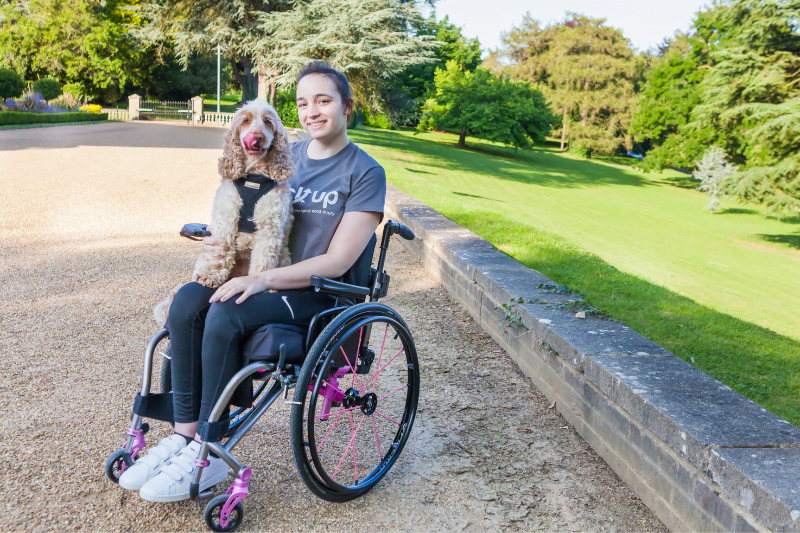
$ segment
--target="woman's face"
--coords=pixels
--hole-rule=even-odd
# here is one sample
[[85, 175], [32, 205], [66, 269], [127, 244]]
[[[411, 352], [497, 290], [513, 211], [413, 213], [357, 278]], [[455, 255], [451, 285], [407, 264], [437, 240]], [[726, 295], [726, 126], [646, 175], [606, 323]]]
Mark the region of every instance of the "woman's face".
[[328, 76], [319, 74], [311, 74], [302, 78], [298, 84], [296, 94], [299, 120], [303, 128], [314, 140], [329, 141], [334, 139], [346, 132], [348, 116], [352, 110], [350, 105], [343, 102], [334, 82]]

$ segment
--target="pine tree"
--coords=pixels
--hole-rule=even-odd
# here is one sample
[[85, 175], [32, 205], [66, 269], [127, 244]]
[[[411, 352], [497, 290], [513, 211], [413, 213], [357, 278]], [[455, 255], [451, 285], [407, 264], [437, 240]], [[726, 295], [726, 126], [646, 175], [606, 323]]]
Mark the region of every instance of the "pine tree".
[[700, 180], [701, 184], [697, 189], [706, 192], [709, 201], [705, 208], [710, 210], [712, 214], [718, 209], [721, 204], [721, 199], [725, 194], [726, 183], [736, 172], [738, 167], [727, 162], [724, 151], [718, 147], [713, 147], [707, 151], [697, 165], [697, 168], [693, 174], [694, 178]]
[[[800, 208], [800, 33], [797, 22], [800, 18], [800, 0], [732, 0], [717, 2], [696, 17], [690, 39], [694, 43], [669, 60], [686, 68], [668, 71], [669, 64], [657, 63], [649, 77], [637, 123], [657, 147], [646, 155], [645, 167], [656, 169], [675, 166], [694, 168], [709, 144], [722, 147], [730, 160], [738, 165], [739, 171], [725, 182], [725, 191], [744, 200], [762, 203], [777, 214], [796, 213]], [[660, 113], [653, 103], [663, 97], [665, 106]], [[661, 91], [659, 86], [681, 89], [672, 93]], [[658, 123], [671, 121], [670, 126], [661, 132]], [[691, 71], [692, 62], [698, 65]], [[686, 110], [694, 104], [687, 116]]]
[[410, 28], [418, 26], [422, 20], [417, 4], [409, 0], [313, 0], [294, 4], [294, 10], [259, 15], [256, 27], [261, 36], [247, 41], [246, 48], [252, 51], [257, 61], [276, 73], [275, 79], [280, 86], [290, 86], [295, 83], [297, 73], [312, 60], [324, 60], [347, 75], [358, 105], [387, 115], [390, 120], [397, 121], [396, 113], [414, 102], [407, 102], [397, 105], [396, 100], [404, 98], [393, 86], [399, 75], [408, 67], [436, 61], [432, 50], [438, 45], [430, 35], [412, 35]]
[[182, 65], [186, 68], [196, 54], [206, 54], [210, 56], [217, 45], [224, 45], [224, 54], [230, 62], [233, 74], [243, 90], [243, 100], [247, 101], [258, 96], [274, 98], [275, 87], [271, 80], [276, 74], [263, 67], [256, 61], [252, 43], [264, 36], [257, 24], [258, 16], [267, 13], [291, 9], [293, 3], [288, 0], [150, 0], [142, 6], [140, 13], [148, 22], [143, 28], [134, 29], [131, 34], [144, 43], [158, 48], [159, 54], [174, 50]]

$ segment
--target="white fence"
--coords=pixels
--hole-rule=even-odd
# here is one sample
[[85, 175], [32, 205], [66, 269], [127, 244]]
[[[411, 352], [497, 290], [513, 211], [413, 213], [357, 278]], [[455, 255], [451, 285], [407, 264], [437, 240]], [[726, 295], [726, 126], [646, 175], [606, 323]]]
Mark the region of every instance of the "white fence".
[[129, 114], [127, 109], [122, 109], [116, 108], [114, 109], [101, 109], [101, 113], [108, 113], [108, 120], [129, 120]]
[[[234, 113], [216, 112], [210, 112], [203, 110], [203, 99], [200, 97], [194, 97], [187, 103], [187, 107], [190, 107], [192, 115], [190, 120], [196, 125], [204, 125], [222, 127], [230, 127]], [[102, 109], [102, 113], [108, 113], [108, 120], [137, 120], [141, 118], [141, 114], [152, 111], [154, 111], [146, 106], [142, 107], [147, 102], [143, 102], [140, 96], [132, 94], [129, 98], [129, 109]], [[186, 113], [185, 109], [182, 113]]]
[[231, 123], [234, 113], [210, 112], [204, 112], [202, 122], [206, 125], [210, 125], [227, 126]]

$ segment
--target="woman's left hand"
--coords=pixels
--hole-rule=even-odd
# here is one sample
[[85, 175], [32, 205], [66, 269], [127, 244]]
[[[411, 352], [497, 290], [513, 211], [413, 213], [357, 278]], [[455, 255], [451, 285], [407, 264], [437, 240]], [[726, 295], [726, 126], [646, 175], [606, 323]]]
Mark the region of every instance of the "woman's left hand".
[[250, 295], [265, 291], [268, 288], [263, 277], [256, 275], [250, 275], [233, 278], [218, 288], [209, 301], [212, 303], [219, 301], [224, 302], [237, 294], [243, 293], [236, 301], [237, 304], [244, 302]]

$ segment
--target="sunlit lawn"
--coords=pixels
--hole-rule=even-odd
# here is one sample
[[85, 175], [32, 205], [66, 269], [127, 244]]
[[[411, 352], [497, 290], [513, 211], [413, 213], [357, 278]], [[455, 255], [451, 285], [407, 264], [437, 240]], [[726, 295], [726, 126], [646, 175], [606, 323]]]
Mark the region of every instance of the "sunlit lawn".
[[468, 138], [469, 149], [457, 149], [453, 135], [435, 133], [416, 135], [409, 131], [393, 132], [359, 127], [350, 136], [386, 167], [389, 181], [472, 230], [528, 266], [586, 295], [589, 301], [735, 389], [797, 425], [800, 421], [800, 322], [796, 315], [800, 305], [800, 216], [782, 221], [767, 217], [760, 208], [724, 202], [725, 212], [713, 215], [702, 209], [706, 202], [692, 178], [676, 172], [644, 174], [631, 166], [632, 160], [615, 158], [604, 161], [587, 161], [547, 148], [517, 151]]
[[[241, 93], [234, 93], [230, 94], [220, 94], [220, 112], [229, 113], [234, 113], [236, 110], [236, 104], [238, 104], [242, 97]], [[204, 111], [209, 112], [216, 112], [217, 108], [217, 98], [216, 94], [203, 94]]]

